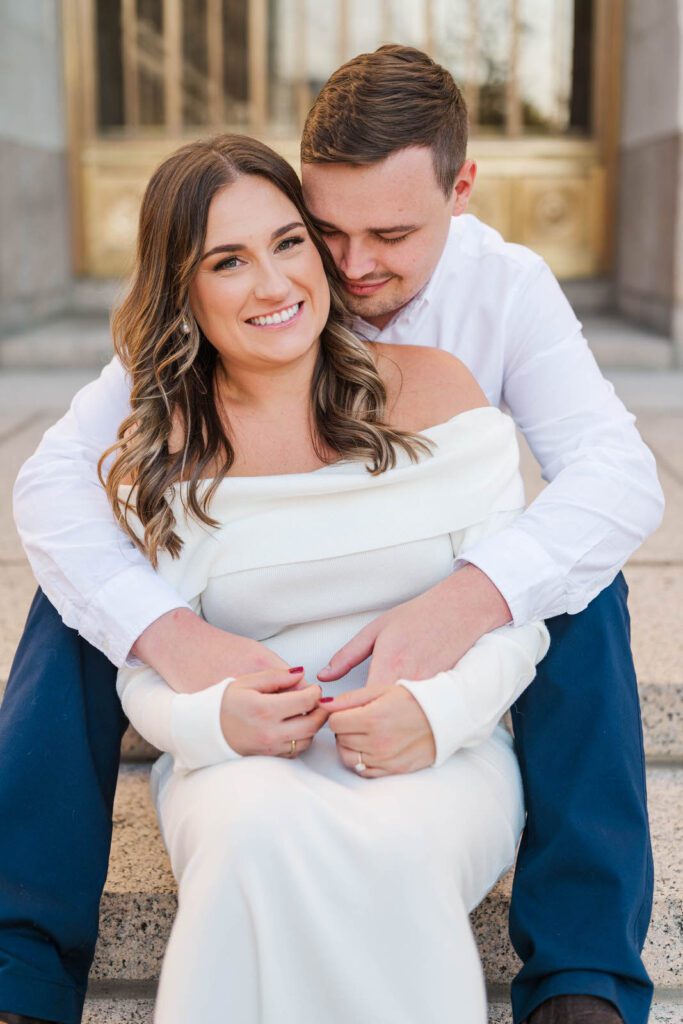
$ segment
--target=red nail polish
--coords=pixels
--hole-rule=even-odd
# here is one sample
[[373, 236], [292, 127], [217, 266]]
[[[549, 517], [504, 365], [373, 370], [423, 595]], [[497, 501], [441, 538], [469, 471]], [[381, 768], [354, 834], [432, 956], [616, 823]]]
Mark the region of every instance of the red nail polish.
[[334, 700], [334, 698], [332, 697], [322, 697], [319, 699], [319, 703], [326, 703]]
[[287, 671], [291, 674], [295, 674], [300, 673], [304, 671], [304, 666], [300, 666], [296, 667], [292, 667]]

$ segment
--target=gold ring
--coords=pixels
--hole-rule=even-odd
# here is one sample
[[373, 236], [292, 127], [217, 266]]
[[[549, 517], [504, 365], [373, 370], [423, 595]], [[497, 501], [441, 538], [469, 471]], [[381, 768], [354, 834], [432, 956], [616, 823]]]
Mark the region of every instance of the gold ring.
[[290, 742], [290, 756], [295, 757], [296, 755], [296, 745], [297, 741], [293, 738]]

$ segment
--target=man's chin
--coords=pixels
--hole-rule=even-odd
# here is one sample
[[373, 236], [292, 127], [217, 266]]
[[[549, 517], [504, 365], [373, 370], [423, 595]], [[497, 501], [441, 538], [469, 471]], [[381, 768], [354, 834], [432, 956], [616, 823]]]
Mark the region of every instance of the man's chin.
[[365, 319], [391, 315], [399, 309], [404, 304], [398, 296], [371, 295], [365, 296], [359, 296], [351, 293], [344, 289], [344, 295], [346, 306], [353, 314]]

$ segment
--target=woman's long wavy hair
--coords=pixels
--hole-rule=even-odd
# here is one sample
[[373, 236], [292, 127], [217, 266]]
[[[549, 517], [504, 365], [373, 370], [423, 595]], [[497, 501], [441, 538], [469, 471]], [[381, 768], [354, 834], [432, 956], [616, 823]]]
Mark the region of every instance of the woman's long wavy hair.
[[[177, 557], [182, 547], [167, 490], [180, 479], [189, 482], [183, 500], [186, 512], [210, 527], [218, 525], [207, 512], [210, 499], [235, 460], [227, 418], [216, 391], [217, 352], [190, 312], [188, 290], [202, 258], [210, 203], [215, 195], [242, 175], [254, 175], [272, 183], [294, 204], [319, 253], [330, 285], [331, 305], [311, 383], [311, 422], [314, 447], [324, 463], [330, 450], [339, 457], [365, 461], [371, 474], [379, 474], [396, 464], [396, 447], [402, 448], [414, 462], [429, 449], [429, 443], [419, 435], [395, 429], [385, 423], [387, 392], [368, 349], [349, 329], [335, 264], [304, 204], [300, 182], [291, 166], [267, 146], [247, 136], [226, 134], [184, 146], [162, 163], [149, 182], [141, 205], [136, 264], [129, 291], [111, 319], [115, 349], [131, 380], [131, 413], [118, 428], [118, 441], [103, 453], [97, 469], [119, 524], [155, 566], [162, 549]], [[141, 540], [127, 518], [133, 508], [145, 532]], [[170, 438], [176, 424], [182, 424], [182, 443], [171, 451]], [[198, 494], [203, 472], [218, 465], [208, 487]], [[125, 499], [119, 496], [119, 486], [132, 479], [133, 485]], [[104, 463], [114, 458], [105, 480]]]

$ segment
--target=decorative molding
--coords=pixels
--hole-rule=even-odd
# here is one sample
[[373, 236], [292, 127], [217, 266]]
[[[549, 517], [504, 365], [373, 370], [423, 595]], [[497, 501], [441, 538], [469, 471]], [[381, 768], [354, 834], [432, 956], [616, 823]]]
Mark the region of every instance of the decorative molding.
[[[509, 240], [529, 245], [542, 254], [560, 277], [581, 277], [609, 273], [613, 262], [614, 200], [616, 189], [621, 40], [624, 0], [594, 0], [592, 95], [593, 138], [524, 136], [513, 74], [507, 96], [509, 134], [491, 135], [475, 130], [469, 153], [479, 163], [479, 175], [471, 206], [472, 211], [497, 228]], [[148, 130], [136, 125], [138, 44], [135, 0], [120, 0], [125, 40], [124, 94], [129, 125], [118, 137], [97, 138], [95, 0], [62, 0], [70, 132], [69, 138], [75, 271], [99, 277], [122, 274], [130, 266], [137, 220], [137, 205], [152, 170], [168, 153], [206, 128], [183, 129], [182, 75], [190, 74], [182, 59], [182, 20], [185, 0], [163, 0], [164, 22], [161, 69], [166, 100], [164, 125]], [[248, 48], [247, 123], [233, 121], [236, 128], [268, 140], [269, 106], [268, 76], [270, 7], [268, 0], [248, 0]], [[220, 0], [207, 0], [207, 97], [211, 125], [217, 127], [225, 101], [220, 91], [226, 57], [220, 50], [224, 32], [208, 32], [222, 8]], [[347, 59], [350, 42], [351, 0], [338, 0], [337, 43], [339, 60]], [[310, 99], [310, 83], [302, 72], [295, 98], [296, 113], [301, 118]], [[432, 0], [423, 0], [424, 29], [427, 45], [434, 44], [435, 16]], [[290, 137], [273, 140], [274, 147], [298, 167], [298, 143]], [[478, 50], [477, 3], [468, 4], [470, 50]], [[510, 11], [519, 13], [519, 0], [510, 0]], [[306, 8], [302, 0], [297, 0], [300, 19]], [[388, 26], [389, 5], [382, 3]]]

